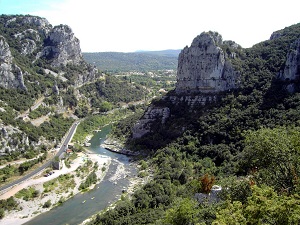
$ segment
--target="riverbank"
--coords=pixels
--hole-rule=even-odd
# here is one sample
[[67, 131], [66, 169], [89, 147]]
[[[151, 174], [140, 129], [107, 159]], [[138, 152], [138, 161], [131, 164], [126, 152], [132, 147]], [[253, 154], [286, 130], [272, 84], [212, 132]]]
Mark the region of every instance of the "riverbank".
[[[136, 191], [139, 189], [148, 182], [151, 178], [151, 176], [143, 177], [144, 178], [139, 177], [136, 175], [137, 176], [130, 177], [129, 180], [129, 185], [122, 195], [121, 195], [119, 199], [118, 199], [112, 203], [106, 208], [102, 210], [91, 216], [85, 220], [81, 223], [78, 225], [87, 225], [91, 222], [96, 219], [97, 215], [100, 214], [100, 215], [105, 212], [111, 209], [115, 208], [115, 207], [119, 200], [120, 202], [121, 200], [121, 196], [128, 197], [130, 200], [135, 191]], [[136, 163], [132, 163], [130, 164], [138, 168], [138, 164]]]
[[[9, 212], [5, 211], [5, 216], [1, 221], [0, 219], [1, 224], [14, 225], [22, 224], [30, 220], [34, 217], [49, 210], [57, 205], [59, 202], [64, 201], [79, 193], [79, 187], [81, 183], [83, 183], [87, 176], [80, 175], [77, 170], [86, 168], [85, 163], [90, 162], [94, 165], [98, 165], [95, 174], [97, 175], [98, 183], [104, 178], [105, 173], [108, 169], [111, 162], [111, 158], [109, 157], [96, 154], [92, 154], [90, 151], [85, 153], [80, 153], [75, 160], [74, 159], [68, 168], [63, 164], [62, 170], [55, 170], [55, 173], [47, 177], [41, 175], [28, 180], [19, 185], [12, 188], [5, 193], [0, 196], [0, 199], [6, 199], [15, 195], [19, 191], [25, 188], [32, 187], [40, 193], [39, 197], [35, 198], [31, 200], [27, 201], [20, 199], [15, 198], [19, 205], [19, 210], [14, 210]], [[60, 175], [65, 175], [67, 174], [74, 178], [74, 185], [70, 188], [66, 188], [62, 185], [55, 186], [55, 189], [50, 191], [45, 192], [45, 184], [53, 181], [52, 183], [58, 179], [59, 179]], [[43, 207], [47, 201], [51, 201], [51, 205], [48, 209]], [[94, 188], [94, 185], [89, 187], [89, 189]]]
[[125, 148], [124, 147], [120, 142], [116, 140], [111, 138], [107, 138], [101, 145], [101, 147], [113, 152], [130, 156], [137, 156], [140, 154], [136, 152], [134, 152]]

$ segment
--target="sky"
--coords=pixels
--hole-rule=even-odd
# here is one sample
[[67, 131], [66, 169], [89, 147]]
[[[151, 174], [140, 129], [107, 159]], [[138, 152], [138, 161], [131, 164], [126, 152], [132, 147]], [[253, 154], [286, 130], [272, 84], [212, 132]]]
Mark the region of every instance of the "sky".
[[69, 25], [79, 40], [82, 52], [104, 52], [108, 51], [127, 52], [132, 52], [140, 50], [152, 50], [179, 49], [189, 46], [195, 37], [205, 31], [215, 31], [221, 34], [224, 40], [232, 40], [246, 48], [270, 38], [272, 32], [300, 22], [300, 0], [215, 0], [211, 1], [207, 0], [0, 0], [0, 14], [29, 14], [46, 18], [53, 26], [61, 24]]

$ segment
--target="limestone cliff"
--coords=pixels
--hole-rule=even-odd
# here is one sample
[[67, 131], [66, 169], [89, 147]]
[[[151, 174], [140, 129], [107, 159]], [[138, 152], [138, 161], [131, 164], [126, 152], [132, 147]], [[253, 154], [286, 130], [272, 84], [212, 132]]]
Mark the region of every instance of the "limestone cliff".
[[47, 37], [44, 42], [45, 42], [43, 50], [41, 56], [46, 58], [52, 61], [51, 64], [56, 67], [62, 65], [73, 64], [77, 65], [83, 62], [80, 46], [80, 42], [75, 36], [70, 27], [66, 25], [61, 25], [53, 28], [49, 33]]
[[[280, 79], [285, 81], [289, 81], [290, 83], [285, 87], [288, 92], [291, 93], [295, 92], [295, 89], [300, 87], [295, 86], [295, 81], [299, 81], [300, 75], [300, 39], [298, 39], [290, 46], [290, 50], [287, 55], [285, 65], [283, 69], [279, 72], [278, 77]], [[272, 38], [273, 34], [271, 37]]]
[[29, 62], [34, 66], [46, 66], [43, 71], [48, 71], [49, 67], [58, 68], [60, 73], [65, 73], [62, 68], [68, 66], [77, 66], [81, 68], [68, 79], [71, 78], [73, 83], [77, 86], [93, 81], [97, 78], [98, 70], [93, 66], [86, 63], [83, 59], [78, 38], [76, 38], [70, 27], [66, 25], [53, 26], [44, 18], [32, 16], [2, 16], [0, 19], [0, 28], [5, 31], [2, 36], [0, 32], [0, 86], [6, 88], [17, 88], [26, 89], [24, 82], [24, 74], [28, 74], [30, 77], [32, 71], [31, 69], [27, 70], [26, 67], [31, 67], [31, 65], [24, 66], [24, 61]]
[[284, 69], [280, 71], [279, 76], [281, 79], [286, 80], [294, 80], [299, 79], [300, 73], [300, 39], [298, 39], [291, 45], [290, 49], [289, 53], [288, 53]]
[[139, 138], [143, 136], [151, 131], [151, 127], [152, 123], [159, 120], [161, 125], [164, 125], [166, 121], [170, 115], [170, 109], [167, 107], [156, 107], [150, 106], [147, 110], [143, 116], [134, 126], [132, 130], [133, 136], [131, 137], [135, 138]]
[[231, 48], [237, 48], [240, 46], [233, 42], [223, 42], [221, 35], [215, 32], [203, 32], [194, 39], [190, 47], [185, 47], [181, 52], [178, 59], [178, 65], [176, 91], [178, 93], [207, 93], [223, 91], [238, 87], [239, 85], [239, 72], [235, 71], [228, 57], [235, 58], [234, 54], [227, 55], [222, 49], [222, 45], [230, 45]]
[[[203, 32], [194, 39], [190, 47], [185, 47], [178, 56], [178, 65], [176, 89], [174, 94], [169, 94], [163, 97], [163, 101], [170, 103], [174, 105], [184, 104], [191, 109], [196, 106], [200, 106], [217, 101], [217, 96], [218, 92], [229, 90], [239, 87], [240, 81], [240, 73], [233, 68], [231, 61], [235, 59], [236, 55], [235, 50], [242, 48], [233, 41], [223, 41], [221, 35], [216, 32]], [[166, 107], [155, 107], [152, 105], [147, 110], [144, 115], [135, 125], [132, 130], [132, 134], [133, 138], [139, 138], [148, 133], [151, 132], [151, 127], [155, 122], [159, 121], [159, 123], [164, 124], [171, 114], [170, 109]], [[167, 116], [162, 116], [164, 111], [167, 112]], [[225, 52], [223, 48], [229, 50]]]
[[24, 86], [23, 74], [20, 68], [14, 63], [13, 62], [13, 58], [8, 44], [3, 36], [0, 36], [0, 86], [7, 88], [15, 88], [26, 89], [25, 84]]

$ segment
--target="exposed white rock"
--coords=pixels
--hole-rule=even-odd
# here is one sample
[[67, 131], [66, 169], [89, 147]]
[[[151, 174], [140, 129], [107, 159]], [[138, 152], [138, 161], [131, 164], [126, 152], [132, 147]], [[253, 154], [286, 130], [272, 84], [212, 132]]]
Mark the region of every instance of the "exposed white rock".
[[25, 24], [33, 24], [40, 27], [45, 27], [50, 25], [48, 21], [47, 20], [47, 19], [34, 16], [24, 16], [22, 19], [22, 23]]
[[[80, 66], [81, 70], [72, 74], [72, 78], [76, 86], [80, 86], [88, 82], [91, 82], [98, 78], [98, 71], [96, 67], [87, 64], [83, 59], [80, 47], [80, 42], [75, 36], [70, 27], [66, 25], [61, 25], [53, 27], [46, 19], [32, 16], [16, 16], [6, 21], [5, 25], [8, 29], [13, 28], [17, 28], [18, 32], [12, 35], [18, 42], [17, 50], [23, 55], [29, 55], [30, 59], [33, 59], [33, 63], [40, 58], [44, 58], [46, 62], [55, 67], [70, 65]], [[19, 88], [26, 89], [24, 84], [23, 75], [30, 74], [25, 71], [22, 71], [18, 65], [13, 63], [13, 57], [8, 43], [6, 42], [4, 37], [0, 36], [0, 86], [7, 88]], [[56, 76], [64, 82], [68, 80], [59, 72]], [[30, 27], [28, 29], [24, 27]]]
[[[176, 95], [168, 95], [162, 98], [167, 102], [169, 102], [175, 105], [185, 103], [187, 107], [193, 108], [193, 107], [209, 103], [216, 102], [218, 92], [227, 90], [238, 87], [240, 82], [240, 76], [238, 71], [235, 71], [229, 59], [235, 59], [236, 55], [234, 51], [224, 53], [221, 47], [226, 46], [231, 49], [236, 49], [241, 47], [233, 41], [223, 41], [221, 35], [215, 32], [204, 32], [194, 39], [190, 47], [185, 47], [181, 52], [178, 59], [177, 81], [176, 86]], [[168, 117], [170, 117], [170, 109], [166, 107], [158, 107], [150, 106], [143, 116], [135, 125], [132, 130], [133, 138], [139, 138], [148, 133], [151, 132], [151, 127], [155, 122], [160, 121], [163, 125]]]
[[172, 104], [177, 105], [180, 103], [185, 103], [188, 107], [193, 108], [194, 106], [205, 105], [208, 103], [211, 103], [216, 102], [217, 98], [217, 96], [216, 94], [206, 95], [202, 95], [198, 94], [200, 95], [191, 95], [173, 96], [165, 96], [162, 98], [166, 101], [170, 101]]
[[85, 73], [81, 73], [77, 75], [77, 79], [75, 80], [75, 84], [76, 86], [80, 86], [88, 82], [90, 82], [96, 79], [97, 79], [98, 70], [95, 66], [88, 64], [87, 63]]
[[39, 32], [33, 29], [28, 29], [20, 33], [15, 34], [14, 37], [18, 39], [21, 43], [22, 45], [22, 49], [21, 54], [25, 55], [33, 53], [37, 48], [37, 46], [36, 42], [42, 41], [41, 40], [41, 38]]
[[[215, 32], [203, 32], [194, 39], [190, 47], [185, 47], [181, 52], [178, 59], [178, 65], [176, 91], [178, 93], [183, 93], [200, 92], [205, 93], [218, 92], [238, 87], [239, 83], [239, 73], [234, 70], [229, 60], [226, 59], [226, 55], [220, 46], [224, 44], [232, 43], [231, 48], [239, 47], [233, 42], [223, 42], [221, 35]], [[231, 55], [233, 59], [236, 55]]]
[[287, 56], [287, 58], [284, 69], [281, 72], [280, 70], [279, 77], [283, 80], [294, 80], [299, 79], [300, 73], [300, 39], [298, 39], [292, 44], [291, 49]]
[[79, 40], [75, 36], [70, 27], [66, 25], [61, 25], [53, 28], [50, 32], [46, 42], [46, 45], [43, 50], [42, 55], [48, 59], [52, 60], [52, 65], [56, 67], [62, 65], [73, 64], [77, 65], [83, 62], [82, 53], [81, 54], [80, 44]]
[[13, 57], [12, 57], [10, 49], [8, 44], [3, 36], [0, 36], [0, 63], [3, 64], [1, 63], [11, 64], [12, 62]]
[[[5, 25], [6, 27], [10, 26], [14, 26], [21, 27], [29, 24], [36, 27], [38, 32], [43, 35], [47, 35], [50, 30], [52, 29], [52, 25], [47, 21], [47, 19], [34, 16], [17, 16], [19, 17], [15, 17], [7, 21]], [[13, 25], [11, 24], [14, 23]]]
[[0, 86], [4, 87], [5, 88], [17, 88], [26, 89], [25, 85], [24, 84], [23, 74], [21, 70], [17, 65], [13, 64], [13, 58], [8, 44], [3, 36], [0, 36]]
[[24, 151], [25, 149], [25, 145], [29, 146], [29, 141], [27, 136], [19, 130], [9, 125], [5, 125], [1, 123], [0, 124], [0, 156], [3, 155], [5, 155], [13, 151]]
[[159, 120], [162, 125], [165, 124], [166, 120], [169, 118], [170, 114], [170, 109], [167, 107], [156, 107], [150, 106], [147, 110], [143, 116], [134, 126], [132, 130], [132, 137], [135, 138], [139, 138], [143, 136], [151, 131], [151, 126], [154, 121], [158, 121]]

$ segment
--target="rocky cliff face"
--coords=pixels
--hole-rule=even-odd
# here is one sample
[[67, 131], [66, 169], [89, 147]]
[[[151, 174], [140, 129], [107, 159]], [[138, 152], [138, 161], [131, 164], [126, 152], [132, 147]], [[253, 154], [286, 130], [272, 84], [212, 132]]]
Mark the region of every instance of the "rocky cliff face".
[[[286, 88], [290, 93], [294, 93], [296, 87], [294, 81], [298, 81], [300, 77], [300, 39], [298, 39], [290, 46], [290, 50], [287, 55], [285, 64], [284, 69], [283, 69], [279, 72], [278, 77], [279, 79], [287, 81], [291, 81], [291, 83], [286, 86]], [[272, 38], [273, 34], [271, 37]]]
[[42, 52], [40, 53], [41, 57], [44, 57], [48, 59], [52, 60], [52, 66], [57, 67], [61, 65], [65, 65], [70, 64], [78, 65], [83, 62], [80, 46], [80, 42], [75, 36], [70, 27], [65, 25], [61, 25], [55, 27], [49, 32], [47, 37], [44, 42], [45, 42], [44, 48]]
[[[0, 19], [0, 25], [4, 31], [5, 30], [12, 34], [11, 36], [0, 35], [0, 86], [6, 88], [19, 88], [26, 89], [23, 75], [28, 73], [23, 65], [21, 70], [18, 61], [13, 60], [17, 53], [26, 58], [34, 64], [37, 60], [41, 59], [52, 67], [56, 68], [68, 65], [79, 66], [83, 69], [78, 73], [73, 76], [75, 85], [80, 85], [95, 80], [98, 70], [94, 67], [87, 64], [83, 59], [80, 47], [80, 42], [75, 36], [70, 27], [66, 25], [61, 25], [53, 27], [46, 19], [32, 16], [6, 16], [1, 18]], [[12, 55], [12, 47], [16, 53]]]
[[279, 77], [284, 80], [288, 79], [291, 80], [295, 80], [299, 78], [300, 74], [300, 39], [298, 39], [291, 45], [291, 49], [287, 56], [287, 57], [284, 69], [279, 73]]
[[139, 138], [143, 136], [151, 131], [151, 127], [152, 123], [158, 120], [159, 120], [161, 125], [164, 125], [167, 119], [169, 118], [170, 114], [170, 109], [167, 107], [156, 107], [150, 106], [147, 110], [143, 116], [134, 126], [132, 130], [133, 138]]
[[[164, 97], [163, 100], [174, 105], [184, 104], [191, 109], [196, 106], [205, 105], [209, 103], [216, 102], [218, 92], [233, 89], [239, 87], [240, 81], [240, 73], [233, 68], [230, 60], [234, 60], [236, 56], [235, 49], [242, 48], [232, 41], [223, 41], [221, 35], [215, 32], [203, 32], [194, 39], [190, 47], [185, 47], [181, 52], [178, 59], [177, 81], [174, 95], [170, 94]], [[150, 106], [142, 118], [137, 123], [132, 130], [133, 138], [138, 138], [150, 132], [152, 124], [158, 121], [163, 125], [171, 113], [169, 108], [161, 107], [159, 108]], [[167, 111], [167, 117], [162, 117], [163, 111]], [[231, 49], [231, 51], [224, 52], [223, 48]]]
[[239, 73], [233, 69], [232, 65], [228, 59], [229, 57], [234, 58], [234, 54], [227, 55], [222, 49], [222, 45], [230, 45], [231, 48], [238, 48], [239, 46], [233, 42], [223, 42], [221, 35], [215, 32], [204, 32], [194, 39], [190, 47], [185, 47], [181, 52], [178, 59], [178, 65], [176, 91], [178, 93], [207, 93], [223, 91], [238, 87], [239, 83]]
[[25, 84], [24, 86], [23, 74], [21, 70], [17, 65], [13, 63], [13, 58], [8, 44], [3, 36], [0, 36], [0, 84], [2, 87], [9, 88], [15, 88], [26, 89]]
[[28, 147], [28, 146], [32, 147], [33, 149], [33, 145], [30, 146], [30, 144], [27, 136], [19, 130], [11, 126], [0, 123], [0, 147], [1, 145], [0, 152], [0, 156], [8, 154], [14, 151], [25, 151], [25, 147], [29, 148]]

